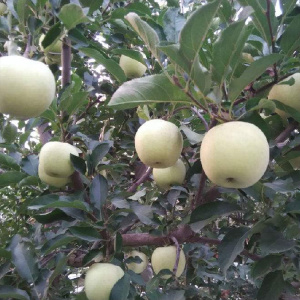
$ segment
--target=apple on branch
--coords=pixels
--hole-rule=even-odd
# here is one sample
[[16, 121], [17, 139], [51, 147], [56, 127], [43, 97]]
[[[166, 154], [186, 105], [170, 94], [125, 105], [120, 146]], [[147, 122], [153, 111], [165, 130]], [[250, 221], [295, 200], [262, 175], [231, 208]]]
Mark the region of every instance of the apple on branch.
[[21, 56], [4, 56], [0, 58], [0, 113], [8, 114], [19, 119], [27, 119], [38, 116], [44, 112], [50, 105], [55, 96], [56, 86], [55, 79], [50, 69], [46, 65], [41, 62], [25, 58]]
[[145, 65], [138, 61], [127, 56], [123, 55], [121, 55], [119, 63], [120, 66], [123, 70], [127, 78], [138, 78], [142, 76], [143, 76], [146, 71], [147, 67]]
[[144, 164], [154, 168], [165, 168], [173, 166], [177, 161], [181, 153], [183, 146], [183, 139], [181, 134], [177, 126], [170, 122], [164, 120], [158, 119], [154, 119], [144, 123], [138, 130], [135, 136], [135, 148], [138, 155], [140, 159]]
[[209, 179], [214, 183], [222, 187], [231, 188], [246, 188], [256, 183], [262, 177], [266, 170], [269, 162], [269, 147], [268, 142], [263, 132], [256, 126], [250, 123], [238, 121], [233, 121], [216, 126], [207, 132], [202, 142], [200, 150], [200, 157], [203, 169]]
[[176, 163], [172, 166], [167, 168], [160, 169], [158, 168], [154, 168], [153, 171], [153, 178], [157, 185], [161, 188], [165, 190], [170, 188], [171, 185], [181, 185], [183, 182], [185, 178], [186, 172], [186, 168], [184, 164], [181, 159], [178, 159]]
[[148, 263], [148, 259], [146, 255], [144, 253], [134, 250], [130, 252], [129, 251], [127, 259], [130, 258], [137, 258], [141, 261], [139, 262], [132, 262], [126, 263], [128, 269], [131, 270], [137, 274], [139, 274], [143, 272], [147, 267]]
[[119, 280], [124, 276], [124, 271], [118, 266], [108, 263], [95, 263], [89, 268], [86, 274], [85, 281], [85, 290], [88, 300], [109, 300], [111, 292], [114, 286], [117, 282]]
[[[152, 254], [151, 261], [152, 266], [155, 273], [157, 274], [162, 270], [166, 269], [171, 271], [172, 273], [176, 262], [177, 255], [176, 257], [176, 250], [177, 250], [176, 246], [167, 246], [165, 247], [159, 247], [154, 250]], [[182, 274], [185, 268], [186, 264], [186, 260], [185, 255], [182, 249], [180, 251], [178, 264], [176, 272], [176, 277], [180, 277]], [[167, 279], [171, 277], [171, 275], [163, 275], [162, 278]]]

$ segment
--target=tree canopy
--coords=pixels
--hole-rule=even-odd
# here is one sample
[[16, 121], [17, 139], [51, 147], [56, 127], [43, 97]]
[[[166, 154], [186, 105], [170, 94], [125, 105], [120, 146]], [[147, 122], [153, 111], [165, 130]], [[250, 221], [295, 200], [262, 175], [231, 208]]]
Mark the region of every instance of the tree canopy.
[[[83, 285], [86, 272], [94, 262], [111, 263], [121, 267], [125, 274], [113, 287], [109, 300], [141, 299], [158, 300], [205, 299], [256, 299], [260, 300], [299, 299], [300, 295], [300, 137], [299, 132], [300, 110], [268, 96], [270, 90], [276, 83], [290, 89], [296, 86], [296, 80], [289, 76], [300, 71], [300, 3], [296, 0], [169, 0], [165, 1], [145, 0], [112, 1], [100, 0], [0, 0], [0, 57], [18, 55], [47, 64], [56, 78], [56, 96], [49, 108], [37, 117], [24, 120], [0, 112], [0, 299], [64, 299], [87, 300]], [[255, 124], [266, 136], [270, 151], [270, 159], [267, 170], [259, 181], [250, 187], [237, 189], [220, 187], [209, 180], [202, 168], [199, 152], [204, 136], [211, 128], [230, 121], [241, 121]], [[188, 170], [183, 184], [162, 190], [153, 180], [152, 169], [141, 162], [135, 149], [135, 134], [143, 123], [152, 119], [164, 119], [176, 125], [184, 136], [181, 158]], [[75, 171], [63, 187], [55, 187], [41, 181], [38, 168], [40, 148], [51, 140], [70, 143], [78, 149], [79, 156], [69, 155]], [[152, 270], [150, 258], [156, 247], [175, 245], [177, 254], [173, 272], [164, 270], [156, 274]], [[118, 63], [122, 55], [138, 61], [146, 74], [132, 79]], [[140, 275], [127, 268], [130, 262], [140, 263], [139, 259], [128, 258], [128, 253], [137, 249], [149, 257], [148, 268]], [[183, 274], [178, 278], [173, 274], [177, 272], [180, 249], [185, 253], [186, 265]], [[295, 102], [300, 101], [300, 90], [298, 85]]]

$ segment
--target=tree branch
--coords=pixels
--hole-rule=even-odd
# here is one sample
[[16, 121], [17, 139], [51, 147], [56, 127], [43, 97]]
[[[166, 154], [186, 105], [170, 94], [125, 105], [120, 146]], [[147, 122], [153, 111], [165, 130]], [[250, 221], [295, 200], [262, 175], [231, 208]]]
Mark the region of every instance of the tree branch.
[[288, 139], [288, 138], [293, 131], [298, 127], [299, 123], [295, 121], [293, 121], [293, 122], [289, 124], [283, 132], [281, 132], [275, 140], [277, 147], [281, 147], [281, 144]]
[[135, 182], [128, 188], [127, 192], [131, 192], [132, 193], [136, 191], [137, 187], [148, 179], [151, 174], [152, 170], [153, 169], [149, 167], [143, 175]]

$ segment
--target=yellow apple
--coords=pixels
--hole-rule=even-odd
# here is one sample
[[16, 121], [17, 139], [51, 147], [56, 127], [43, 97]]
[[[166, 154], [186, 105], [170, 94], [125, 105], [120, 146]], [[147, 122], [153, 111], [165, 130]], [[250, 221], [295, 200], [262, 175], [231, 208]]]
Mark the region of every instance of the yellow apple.
[[40, 37], [39, 41], [39, 45], [42, 51], [46, 53], [57, 54], [61, 54], [62, 45], [62, 41], [60, 40], [58, 40], [48, 46], [49, 47], [44, 48], [42, 45], [42, 43], [45, 37], [45, 34], [42, 34]]
[[86, 274], [85, 281], [85, 290], [88, 300], [109, 300], [111, 292], [114, 286], [117, 282], [119, 280], [124, 276], [124, 271], [118, 266], [108, 263], [94, 263], [88, 270]]
[[144, 253], [134, 250], [129, 253], [127, 258], [134, 257], [132, 258], [136, 257], [140, 258], [142, 260], [140, 263], [134, 262], [128, 263], [126, 264], [129, 270], [131, 270], [136, 273], [139, 274], [143, 272], [147, 267], [148, 263], [148, 259], [146, 255]]
[[143, 76], [146, 71], [147, 67], [145, 65], [138, 61], [127, 56], [123, 55], [121, 55], [119, 63], [120, 66], [123, 70], [127, 78], [137, 78]]
[[[152, 266], [155, 273], [157, 274], [162, 270], [166, 269], [171, 271], [172, 273], [176, 262], [176, 247], [174, 246], [167, 246], [165, 247], [160, 247], [156, 248], [152, 254], [151, 261]], [[185, 269], [186, 261], [185, 255], [182, 249], [181, 248], [180, 252], [178, 265], [176, 273], [176, 277], [180, 277]], [[162, 278], [167, 279], [171, 277], [171, 275], [163, 275]]]
[[181, 159], [178, 159], [176, 163], [172, 166], [167, 168], [160, 169], [154, 168], [153, 171], [153, 178], [157, 185], [163, 189], [168, 189], [172, 185], [181, 185], [183, 182], [185, 178], [186, 173], [186, 169], [184, 164]]
[[46, 110], [50, 105], [55, 96], [56, 85], [54, 76], [48, 67], [44, 63], [28, 59], [21, 56], [4, 56], [0, 58], [0, 112], [7, 114], [20, 119], [26, 119], [38, 116]]
[[44, 170], [43, 165], [40, 163], [38, 167], [38, 174], [41, 181], [45, 183], [58, 188], [62, 187], [66, 185], [70, 182], [70, 178], [68, 177], [55, 177], [47, 175]]
[[139, 128], [135, 136], [135, 148], [138, 155], [140, 159], [144, 164], [154, 168], [165, 168], [170, 167], [175, 164], [179, 157], [181, 153], [183, 146], [183, 139], [181, 134], [177, 126], [170, 122], [163, 120], [159, 119], [155, 119], [146, 122]]
[[269, 148], [267, 140], [262, 131], [256, 126], [250, 123], [238, 121], [234, 121], [219, 125], [208, 131], [202, 142], [200, 152], [200, 157], [203, 169], [210, 180], [217, 185], [228, 188], [245, 188], [257, 183], [266, 171], [269, 161]]
[[4, 3], [0, 3], [0, 15], [1, 17], [4, 13], [5, 15], [6, 10], [7, 12], [7, 7]]
[[[294, 84], [290, 86], [291, 85], [285, 84], [281, 84], [279, 83], [273, 86], [270, 91], [268, 97], [270, 99], [277, 100], [293, 108], [297, 111], [300, 112], [300, 103], [299, 99], [300, 91], [300, 73], [296, 73], [292, 75], [283, 80], [283, 82], [290, 80], [292, 77], [295, 81]], [[277, 108], [276, 112], [283, 117], [287, 117], [290, 115], [278, 109]]]
[[39, 159], [40, 163], [43, 167], [44, 171], [48, 176], [55, 177], [60, 177], [65, 178], [70, 176], [74, 172], [74, 168], [71, 162], [70, 155], [71, 154], [78, 156], [78, 152], [76, 148], [70, 144], [56, 141], [52, 141], [45, 144], [41, 149]]

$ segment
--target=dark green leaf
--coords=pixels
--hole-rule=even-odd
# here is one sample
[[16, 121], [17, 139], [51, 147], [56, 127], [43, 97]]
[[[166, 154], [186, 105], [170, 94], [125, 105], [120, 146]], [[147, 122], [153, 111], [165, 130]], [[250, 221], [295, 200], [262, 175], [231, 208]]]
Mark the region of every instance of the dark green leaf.
[[94, 207], [101, 211], [102, 206], [106, 203], [106, 201], [108, 193], [108, 184], [106, 179], [102, 175], [99, 175], [95, 176], [92, 182], [90, 189], [90, 194], [91, 202], [93, 203]]
[[65, 213], [59, 209], [55, 209], [50, 212], [45, 213], [43, 214], [33, 215], [33, 216], [39, 223], [44, 224], [48, 224], [54, 222], [63, 220], [66, 221], [70, 221], [75, 220], [69, 216]]
[[60, 103], [59, 108], [64, 111], [65, 111], [70, 115], [74, 114], [81, 105], [86, 101], [89, 93], [87, 92], [81, 92], [83, 91], [75, 93], [74, 92], [69, 95], [69, 97], [65, 97]]
[[52, 273], [49, 279], [49, 286], [51, 286], [51, 284], [55, 279], [56, 278], [61, 274], [62, 274], [66, 267], [69, 257], [64, 255], [64, 254], [61, 253], [57, 255], [56, 260], [55, 268]]
[[70, 156], [73, 167], [74, 165], [75, 170], [84, 175], [86, 172], [86, 163], [84, 159], [78, 156], [71, 154]]
[[102, 238], [101, 237], [99, 233], [96, 229], [90, 227], [86, 227], [72, 226], [74, 227], [70, 227], [69, 230], [72, 234], [73, 235], [78, 238], [84, 240], [91, 242], [98, 241]]
[[112, 146], [112, 142], [108, 141], [104, 141], [94, 148], [90, 157], [90, 160], [92, 168], [95, 168], [98, 164], [104, 157]]
[[127, 300], [130, 288], [130, 276], [127, 274], [125, 274], [113, 287], [112, 291], [111, 292], [109, 300]]
[[103, 65], [109, 73], [110, 73], [121, 83], [125, 82], [127, 78], [126, 77], [123, 70], [122, 69], [117, 62], [116, 62], [112, 59], [106, 58], [98, 51], [94, 49], [90, 48], [80, 48], [79, 50], [86, 55], [91, 58], [95, 59], [97, 63]]
[[10, 156], [6, 154], [2, 153], [0, 153], [0, 164], [2, 167], [16, 169], [14, 170], [19, 170], [20, 168], [20, 167], [14, 159]]
[[290, 56], [296, 49], [300, 47], [300, 34], [299, 30], [300, 24], [300, 15], [296, 15], [293, 19], [284, 32], [281, 38], [280, 45], [282, 49], [286, 54]]
[[70, 3], [72, 4], [67, 4], [62, 7], [58, 16], [59, 18], [66, 27], [69, 30], [75, 27], [79, 24], [82, 23], [88, 22], [89, 20], [84, 13], [82, 9], [79, 5], [74, 4]]
[[5, 142], [9, 143], [13, 143], [17, 137], [18, 133], [17, 127], [13, 124], [9, 123], [3, 128], [2, 135], [3, 139], [4, 137]]
[[300, 122], [300, 112], [299, 112], [293, 108], [287, 105], [282, 103], [282, 102], [276, 100], [272, 100], [275, 102], [277, 108], [285, 112], [292, 117], [297, 121]]
[[22, 168], [22, 170], [28, 174], [29, 175], [33, 176], [37, 176], [38, 172], [38, 165], [39, 163], [38, 156], [33, 154], [31, 155], [29, 155], [23, 159], [22, 160], [21, 164]]
[[27, 176], [25, 173], [14, 171], [9, 171], [2, 174], [0, 174], [0, 187], [4, 187], [17, 184], [18, 183]]
[[272, 65], [278, 61], [282, 58], [282, 55], [278, 54], [271, 54], [269, 55], [261, 58], [251, 63], [239, 78], [232, 80], [232, 81], [229, 87], [229, 98], [232, 102], [233, 101], [237, 98], [244, 88], [248, 85], [258, 77], [264, 73], [268, 67]]
[[282, 271], [277, 270], [279, 271], [272, 272], [267, 275], [264, 279], [260, 288], [258, 292], [257, 299], [260, 300], [278, 300], [284, 288], [285, 284]]
[[260, 247], [262, 252], [267, 254], [272, 253], [278, 253], [286, 251], [291, 249], [295, 246], [295, 242], [291, 240], [287, 240], [283, 235], [282, 233], [276, 230], [269, 226], [268, 225], [261, 233], [261, 240]]
[[262, 276], [265, 276], [268, 272], [277, 270], [278, 269], [281, 267], [282, 260], [282, 256], [280, 255], [269, 255], [265, 257], [254, 263], [251, 272], [251, 274], [254, 280]]
[[46, 255], [53, 251], [54, 250], [63, 246], [65, 246], [72, 242], [72, 241], [76, 240], [76, 238], [72, 236], [69, 236], [65, 234], [64, 235], [60, 235], [45, 243], [41, 249], [44, 255]]
[[236, 258], [244, 249], [244, 243], [249, 234], [249, 228], [245, 227], [238, 227], [230, 230], [224, 237], [221, 242], [218, 246], [219, 258], [219, 264], [224, 273], [225, 272], [228, 271], [227, 270], [232, 264]]
[[180, 13], [180, 12], [179, 8], [169, 8], [166, 12], [163, 17], [163, 28], [168, 42], [173, 43], [178, 43], [179, 39], [179, 34], [184, 25], [186, 21], [186, 19]]
[[42, 45], [44, 49], [45, 49], [52, 44], [59, 40], [62, 34], [63, 30], [62, 26], [60, 22], [58, 22], [53, 25], [52, 26], [47, 33], [42, 41]]
[[117, 109], [126, 109], [136, 107], [141, 104], [161, 103], [165, 102], [184, 103], [189, 103], [192, 101], [185, 94], [185, 93], [171, 83], [168, 77], [164, 75], [153, 75], [145, 77], [131, 80], [123, 84], [114, 94], [109, 103], [109, 107], [110, 106]]
[[3, 286], [0, 286], [0, 295], [1, 299], [6, 299], [10, 298], [11, 299], [26, 300], [30, 300], [30, 298], [26, 291], [10, 286], [5, 285], [1, 285]]

